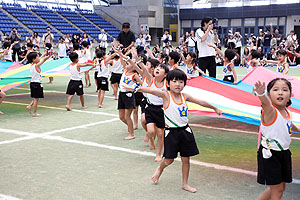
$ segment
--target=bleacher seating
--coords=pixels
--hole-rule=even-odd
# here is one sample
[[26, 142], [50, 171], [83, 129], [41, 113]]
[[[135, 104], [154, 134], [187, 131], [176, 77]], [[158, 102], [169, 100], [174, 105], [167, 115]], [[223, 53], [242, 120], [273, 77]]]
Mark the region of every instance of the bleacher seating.
[[33, 34], [29, 33], [27, 29], [24, 29], [22, 25], [20, 25], [15, 21], [0, 10], [0, 31], [2, 31], [4, 35], [9, 36], [10, 32], [11, 32], [12, 28], [16, 27], [18, 31], [18, 32], [21, 36], [21, 40], [25, 40], [27, 36], [28, 37], [31, 37], [32, 35]]
[[71, 35], [77, 33], [81, 33], [81, 32], [61, 17], [51, 10], [47, 8], [40, 9], [37, 7], [33, 7], [32, 5], [31, 10], [34, 12], [46, 21], [64, 34], [70, 33], [69, 34]]
[[[17, 18], [20, 21], [34, 32], [40, 33], [39, 34], [39, 35], [41, 38], [43, 34], [46, 33], [46, 29], [48, 25], [38, 18], [25, 8], [12, 6], [8, 6], [4, 5], [3, 8], [4, 9], [13, 16]], [[57, 41], [59, 37], [61, 37], [62, 36], [55, 31], [56, 30], [51, 30], [51, 34], [52, 32], [54, 36], [54, 41]]]
[[[0, 4], [4, 10], [5, 10], [20, 21], [30, 29], [34, 32], [38, 32], [41, 38], [46, 31], [47, 24], [28, 10], [29, 9], [34, 12], [39, 16], [58, 30], [63, 34], [67, 34], [82, 33], [71, 24], [63, 18], [53, 11], [54, 10], [70, 21], [72, 23], [79, 27], [81, 30], [89, 34], [92, 38], [97, 39], [100, 32], [99, 27], [104, 29], [108, 33], [108, 41], [110, 42], [117, 37], [120, 30], [104, 19], [100, 16], [93, 12], [92, 10], [76, 9], [73, 12], [70, 8], [52, 7], [52, 10], [45, 6], [39, 5], [26, 5], [26, 8], [23, 8], [20, 4], [12, 3], [7, 3], [1, 2]], [[32, 35], [28, 30], [24, 28], [6, 14], [0, 11], [0, 31], [2, 31], [4, 35], [9, 35], [12, 28], [16, 27], [22, 38], [20, 39], [25, 40], [27, 37], [31, 37]], [[54, 36], [54, 39], [56, 42], [61, 35], [54, 30], [51, 30]], [[85, 18], [93, 22], [93, 24], [86, 20]], [[98, 27], [94, 26], [97, 25]]]

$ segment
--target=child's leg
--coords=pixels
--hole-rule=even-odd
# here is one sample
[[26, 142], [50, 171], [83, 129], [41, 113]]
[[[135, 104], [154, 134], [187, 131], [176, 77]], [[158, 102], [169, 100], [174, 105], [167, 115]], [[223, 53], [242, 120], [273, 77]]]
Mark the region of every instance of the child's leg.
[[93, 79], [95, 80], [96, 89], [96, 92], [98, 92], [97, 87], [98, 89], [98, 84], [97, 79]]
[[193, 193], [197, 192], [197, 190], [188, 185], [188, 180], [190, 168], [190, 157], [181, 157], [182, 163], [182, 189], [189, 191], [189, 192], [193, 192]]
[[99, 98], [99, 93], [98, 91], [99, 102], [98, 100], [99, 108], [104, 106], [103, 105], [103, 104], [105, 93], [107, 91], [103, 90], [99, 90], [100, 92], [100, 96]]
[[66, 107], [67, 111], [71, 111], [73, 109], [70, 108], [70, 104], [72, 99], [74, 95], [69, 95], [67, 101]]
[[138, 129], [138, 106], [136, 106], [136, 107], [133, 111], [133, 116], [134, 126], [134, 130]]
[[141, 122], [142, 126], [147, 133], [147, 128], [146, 124], [145, 113], [142, 113], [141, 116]]
[[164, 129], [162, 128], [157, 128], [157, 149], [155, 162], [158, 162], [162, 160], [161, 155], [162, 155], [162, 151], [164, 142]]
[[84, 96], [82, 95], [80, 95], [80, 100], [82, 107], [82, 109], [86, 109], [87, 107], [86, 105], [85, 107]]
[[86, 87], [92, 86], [91, 85], [91, 83], [89, 73], [87, 70], [85, 73], [85, 77]]
[[276, 200], [281, 200], [286, 187], [286, 183], [283, 182], [277, 185], [273, 185], [268, 188], [262, 193], [258, 199], [259, 200], [269, 200], [267, 199]]
[[34, 100], [31, 101], [31, 102], [26, 108], [30, 115], [31, 113], [32, 115], [31, 111], [32, 105], [33, 107]]
[[164, 169], [168, 166], [174, 162], [174, 159], [163, 159], [163, 160], [160, 164], [158, 168], [156, 170], [153, 176], [152, 175], [152, 179], [153, 183], [157, 184], [160, 177]]
[[118, 83], [113, 83], [115, 84], [111, 84], [111, 85], [113, 89], [113, 95], [115, 96], [115, 100], [117, 100], [118, 88]]
[[156, 127], [154, 123], [149, 123], [145, 126], [147, 127], [147, 131], [145, 136], [144, 138], [144, 142], [148, 143], [149, 141], [149, 146], [151, 150], [153, 150], [157, 147], [155, 147], [154, 139], [156, 132]]
[[128, 136], [123, 139], [128, 140], [133, 139], [135, 138], [133, 126], [133, 122], [131, 118], [131, 114], [133, 110], [134, 109], [125, 109], [125, 119], [127, 123], [128, 128], [129, 136]]
[[[1, 91], [0, 94], [0, 105], [3, 101], [3, 100], [5, 97], [6, 96], [4, 92]], [[0, 111], [0, 114], [2, 114], [4, 113]]]
[[41, 114], [37, 114], [37, 110], [39, 98], [34, 98], [33, 101], [33, 116], [36, 117], [40, 115]]
[[125, 119], [125, 109], [119, 109], [119, 118], [123, 123], [127, 125], [127, 121]]

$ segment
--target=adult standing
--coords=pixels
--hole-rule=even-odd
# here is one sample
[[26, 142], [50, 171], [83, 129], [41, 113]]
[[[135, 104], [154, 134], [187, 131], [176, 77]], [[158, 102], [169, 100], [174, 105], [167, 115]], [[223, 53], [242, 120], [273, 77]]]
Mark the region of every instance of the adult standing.
[[[170, 45], [171, 45], [172, 37], [173, 36], [169, 35], [169, 33], [166, 29], [165, 32], [162, 38], [163, 46], [164, 48], [167, 44]], [[185, 42], [183, 39], [183, 44]]]
[[17, 61], [16, 60], [16, 56], [15, 58], [16, 54], [17, 54], [18, 57], [21, 48], [20, 43], [21, 37], [19, 33], [17, 32], [17, 28], [13, 27], [11, 32], [8, 38], [10, 40], [11, 44], [16, 43], [12, 48], [13, 52], [12, 57], [13, 62]]
[[40, 38], [37, 32], [34, 32], [31, 38], [32, 44], [35, 46], [33, 47], [38, 46], [39, 46], [40, 42]]
[[267, 29], [266, 32], [265, 36], [264, 34], [263, 45], [263, 54], [268, 54], [270, 52], [270, 48], [271, 38], [272, 37], [269, 29]]
[[105, 30], [103, 29], [101, 29], [101, 32], [98, 36], [99, 44], [99, 48], [104, 52], [106, 52], [106, 49], [108, 45], [107, 40], [107, 35], [105, 34]]
[[149, 33], [148, 29], [146, 29], [144, 33], [143, 37], [145, 40], [146, 48], [150, 48], [151, 38], [151, 37]]
[[279, 46], [282, 39], [282, 35], [279, 33], [279, 29], [277, 28], [276, 27], [274, 35], [276, 39], [277, 43], [277, 48]]
[[51, 32], [51, 28], [49, 27], [46, 28], [46, 33], [44, 34], [42, 39], [43, 41], [43, 45], [44, 49], [46, 47], [46, 43], [50, 43], [52, 45], [54, 37], [52, 33]]
[[239, 33], [241, 32], [235, 32], [234, 38], [236, 42], [236, 46], [235, 47], [237, 51], [238, 54], [241, 55], [242, 42], [242, 38], [243, 38], [241, 34]]
[[197, 29], [196, 34], [197, 46], [199, 53], [198, 64], [203, 72], [204, 72], [205, 74], [207, 69], [210, 77], [212, 77], [216, 78], [216, 65], [215, 58], [216, 54], [215, 50], [207, 45], [208, 43], [213, 44], [218, 41], [218, 35], [212, 31], [213, 29], [212, 17], [205, 17], [201, 22], [201, 28]]
[[125, 53], [133, 47], [135, 43], [135, 37], [133, 33], [133, 32], [130, 31], [130, 24], [128, 22], [124, 22], [122, 26], [122, 30], [119, 34], [117, 39], [118, 45], [120, 45], [123, 49], [123, 53]]
[[196, 40], [194, 31], [191, 31], [190, 33], [190, 37], [188, 39], [188, 44], [187, 42], [188, 46], [188, 50], [189, 52], [193, 52], [196, 53], [195, 47], [196, 45]]

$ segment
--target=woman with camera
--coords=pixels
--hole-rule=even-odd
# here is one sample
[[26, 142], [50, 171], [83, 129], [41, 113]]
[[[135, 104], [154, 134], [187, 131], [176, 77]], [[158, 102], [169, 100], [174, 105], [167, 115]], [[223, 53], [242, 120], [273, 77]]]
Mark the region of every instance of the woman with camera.
[[40, 38], [37, 32], [34, 32], [32, 35], [31, 39], [32, 43], [34, 46], [35, 48], [35, 46], [39, 46], [40, 42]]
[[21, 36], [17, 31], [17, 29], [18, 28], [14, 27], [11, 32], [8, 38], [9, 39], [11, 44], [15, 44], [14, 45], [12, 48], [13, 52], [12, 55], [12, 59], [14, 63], [16, 61], [16, 57], [15, 57], [17, 53], [17, 56], [19, 56], [19, 53], [21, 48], [20, 44]]

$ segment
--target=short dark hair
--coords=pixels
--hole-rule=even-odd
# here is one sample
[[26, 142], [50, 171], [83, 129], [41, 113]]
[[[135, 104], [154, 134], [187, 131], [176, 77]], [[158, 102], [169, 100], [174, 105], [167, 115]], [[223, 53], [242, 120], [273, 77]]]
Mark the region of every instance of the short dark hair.
[[176, 64], [180, 59], [180, 54], [178, 52], [174, 51], [170, 52], [169, 55], [170, 59], [173, 59], [175, 62]]
[[51, 27], [47, 26], [46, 29], [50, 29], [51, 31]]
[[[171, 70], [167, 75], [166, 80], [169, 86], [171, 80], [183, 80], [184, 82], [184, 86], [186, 85], [187, 77], [186, 75], [182, 70], [178, 69], [173, 69], [175, 70]], [[169, 87], [166, 89], [170, 90], [170, 88]]]
[[78, 55], [76, 52], [73, 52], [69, 54], [69, 57], [72, 62], [73, 62], [77, 61], [75, 60], [78, 59], [79, 56]]
[[3, 44], [3, 48], [6, 49], [11, 46], [11, 43], [7, 41], [8, 42], [4, 42]]
[[122, 24], [122, 29], [126, 28], [130, 28], [130, 23], [126, 22]]
[[252, 57], [252, 59], [256, 59], [260, 58], [260, 53], [256, 50], [252, 49], [250, 52], [250, 54]]
[[159, 67], [163, 69], [164, 69], [166, 74], [169, 72], [169, 67], [165, 64], [162, 63], [155, 67], [155, 68]]
[[160, 64], [160, 62], [156, 59], [149, 59], [148, 62], [150, 62], [152, 68], [153, 67], [154, 68]]
[[96, 54], [96, 57], [99, 59], [103, 57], [104, 57], [105, 53], [101, 50], [98, 50]]
[[52, 48], [52, 44], [50, 43], [46, 43], [45, 45], [47, 50], [50, 50]]
[[27, 47], [33, 48], [33, 44], [31, 43], [27, 43]]
[[225, 55], [224, 55], [227, 59], [231, 61], [232, 60], [233, 60], [236, 55], [236, 54], [232, 49], [228, 49], [225, 51]]
[[74, 43], [73, 46], [74, 50], [76, 50], [80, 49], [80, 47], [79, 43]]
[[208, 16], [204, 17], [201, 21], [201, 27], [204, 27], [206, 25], [203, 23], [207, 23], [212, 20], [212, 17]]
[[88, 41], [83, 41], [82, 44], [83, 47], [88, 47]]
[[[284, 81], [287, 85], [290, 91], [290, 94], [292, 94], [292, 87], [291, 82], [284, 78], [278, 78], [274, 79], [268, 83], [267, 88], [267, 89], [268, 94], [273, 87], [274, 85], [277, 81]], [[286, 107], [290, 106], [292, 104], [291, 99], [287, 102], [287, 103]]]
[[276, 55], [280, 55], [279, 54], [284, 56], [288, 53], [283, 49], [281, 49], [277, 51], [276, 54]]
[[35, 58], [37, 58], [38, 54], [37, 52], [31, 52], [27, 55], [27, 59], [28, 63], [32, 63]]

